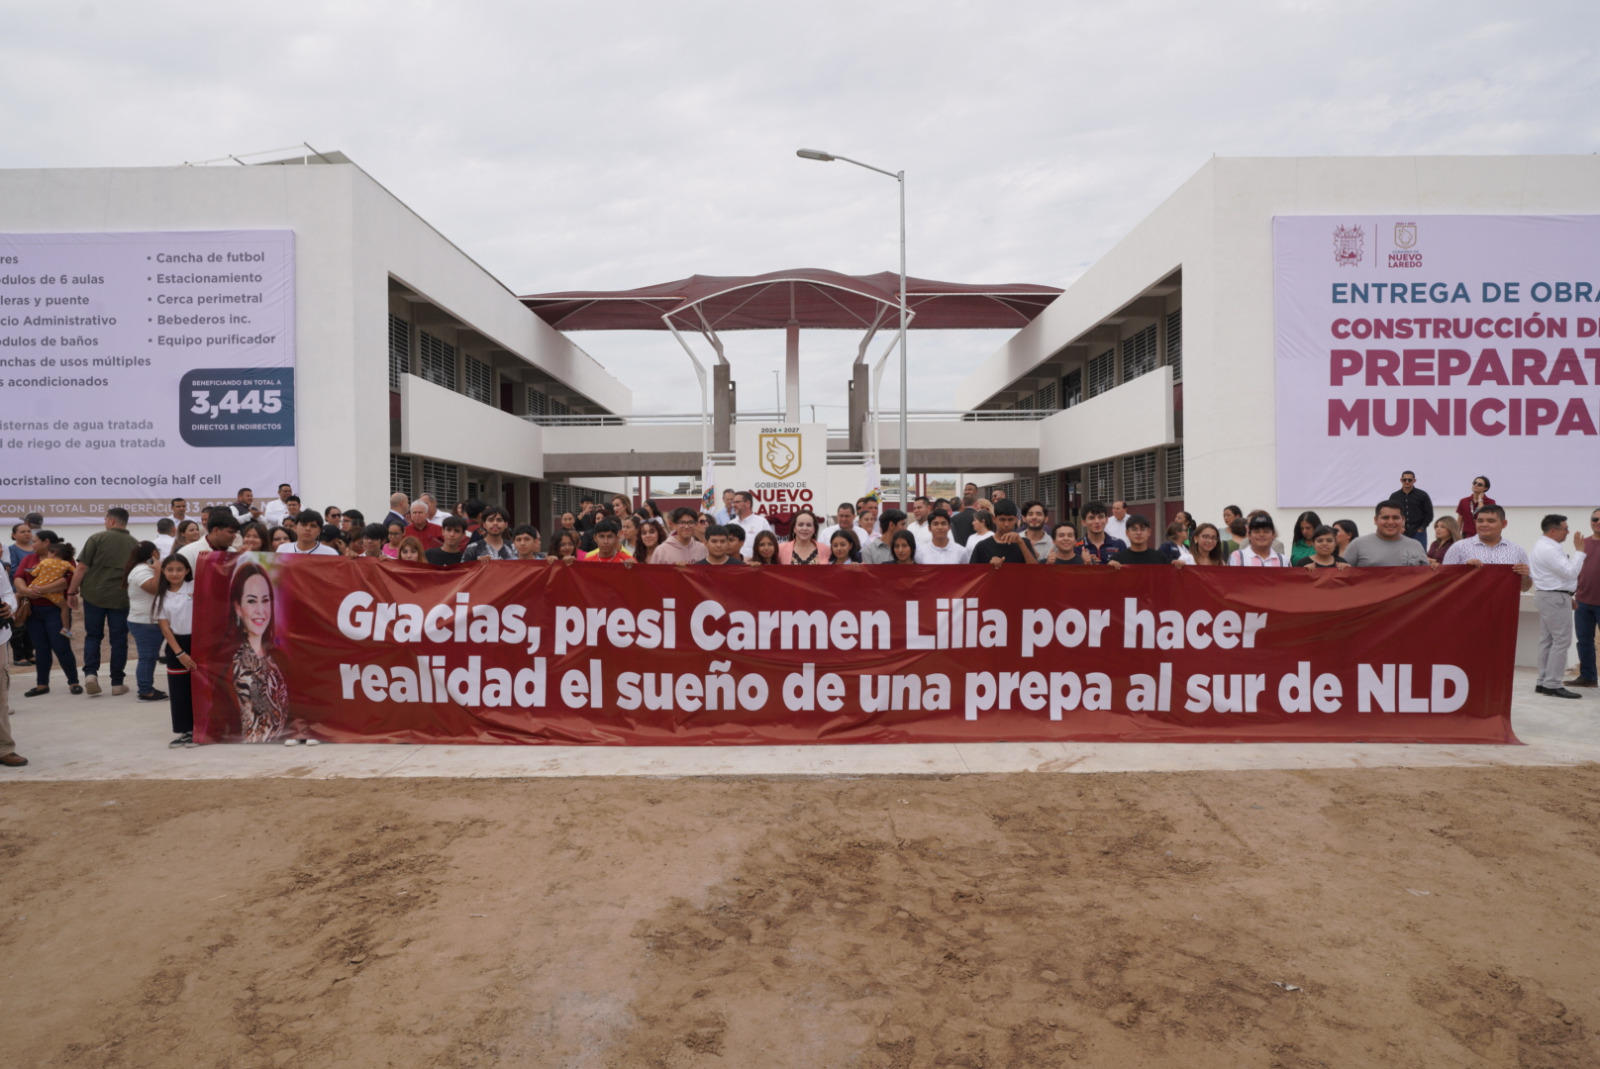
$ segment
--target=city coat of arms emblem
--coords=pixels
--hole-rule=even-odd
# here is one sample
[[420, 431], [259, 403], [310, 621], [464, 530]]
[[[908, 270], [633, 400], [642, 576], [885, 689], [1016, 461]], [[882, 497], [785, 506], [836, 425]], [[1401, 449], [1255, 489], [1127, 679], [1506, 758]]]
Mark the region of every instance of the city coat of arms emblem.
[[1339, 266], [1357, 266], [1362, 262], [1364, 254], [1364, 234], [1361, 226], [1348, 227], [1340, 225], [1334, 229], [1334, 259]]
[[1395, 223], [1394, 228], [1394, 243], [1397, 248], [1403, 250], [1408, 250], [1414, 247], [1417, 241], [1417, 225], [1413, 223]]

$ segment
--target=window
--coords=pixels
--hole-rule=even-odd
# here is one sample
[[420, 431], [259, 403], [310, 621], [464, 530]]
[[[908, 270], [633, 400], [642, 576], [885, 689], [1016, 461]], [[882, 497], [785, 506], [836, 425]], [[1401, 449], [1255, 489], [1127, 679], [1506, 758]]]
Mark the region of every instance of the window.
[[1054, 380], [1037, 390], [1035, 409], [1040, 410], [1052, 411], [1058, 409], [1057, 392], [1057, 384]]
[[389, 320], [388, 376], [389, 389], [397, 392], [400, 388], [403, 375], [409, 373], [410, 363], [411, 324], [399, 317], [390, 313]]
[[1155, 369], [1158, 365], [1157, 338], [1157, 327], [1153, 324], [1124, 340], [1123, 382], [1131, 381]]
[[545, 416], [550, 414], [550, 398], [543, 392], [533, 387], [527, 387], [526, 394], [526, 411], [529, 416]]
[[1115, 497], [1114, 479], [1115, 475], [1115, 461], [1105, 461], [1099, 463], [1088, 465], [1088, 498], [1109, 505]]
[[567, 483], [551, 483], [553, 526], [559, 528], [559, 516], [565, 512], [578, 513], [582, 499], [587, 496], [597, 502], [608, 502], [613, 494], [578, 485]]
[[1083, 400], [1083, 369], [1076, 369], [1065, 376], [1062, 381], [1062, 398], [1060, 407], [1064, 409], [1074, 407]]
[[562, 400], [550, 398], [550, 415], [557, 416], [566, 416], [570, 415], [570, 406]]
[[467, 355], [463, 362], [465, 374], [465, 395], [483, 404], [492, 405], [494, 376], [489, 364]]
[[390, 493], [401, 493], [406, 494], [408, 498], [412, 496], [413, 480], [412, 458], [399, 454], [390, 454]]
[[1021, 477], [1016, 482], [1017, 503], [1019, 508], [1025, 503], [1035, 499], [1035, 479], [1030, 477]]
[[456, 348], [422, 330], [420, 334], [419, 352], [421, 378], [452, 391], [456, 390]]
[[1088, 365], [1089, 397], [1093, 398], [1107, 392], [1115, 386], [1115, 350], [1109, 350], [1090, 360]]
[[1183, 467], [1184, 461], [1183, 446], [1180, 445], [1166, 448], [1166, 497], [1171, 500], [1180, 501], [1184, 499], [1184, 476]]
[[1156, 497], [1156, 454], [1154, 450], [1146, 453], [1131, 455], [1123, 460], [1124, 499], [1131, 502], [1153, 501]]
[[442, 510], [452, 511], [459, 500], [459, 472], [457, 466], [424, 459], [421, 463], [422, 470], [421, 491], [433, 494]]
[[1173, 382], [1182, 382], [1182, 313], [1180, 309], [1167, 315], [1166, 319], [1167, 335], [1166, 347], [1167, 355], [1167, 362], [1172, 369]]
[[[1040, 475], [1035, 482], [1035, 492], [1037, 499], [1046, 506], [1047, 512], [1054, 512], [1057, 501], [1057, 490], [1058, 476], [1054, 474]], [[1056, 518], [1058, 522], [1060, 518], [1058, 514]]]

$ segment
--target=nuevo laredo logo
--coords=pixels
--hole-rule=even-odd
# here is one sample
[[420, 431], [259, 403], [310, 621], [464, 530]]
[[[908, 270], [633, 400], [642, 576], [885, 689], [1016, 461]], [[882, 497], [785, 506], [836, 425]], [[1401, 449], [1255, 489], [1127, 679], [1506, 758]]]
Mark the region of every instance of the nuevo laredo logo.
[[1340, 266], [1360, 266], [1364, 256], [1364, 233], [1360, 226], [1347, 227], [1340, 225], [1335, 227], [1333, 234], [1334, 242], [1334, 260]]
[[1417, 224], [1413, 222], [1402, 223], [1398, 222], [1394, 224], [1394, 244], [1398, 249], [1405, 250], [1413, 248], [1417, 241]]
[[798, 471], [802, 460], [802, 443], [800, 434], [761, 434], [758, 443], [759, 466], [761, 471], [776, 479], [784, 479]]

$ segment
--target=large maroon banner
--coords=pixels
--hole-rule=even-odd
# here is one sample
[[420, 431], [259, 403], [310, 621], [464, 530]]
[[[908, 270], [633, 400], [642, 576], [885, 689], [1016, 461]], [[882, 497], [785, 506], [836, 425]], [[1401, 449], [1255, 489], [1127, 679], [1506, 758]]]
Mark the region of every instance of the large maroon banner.
[[503, 562], [442, 569], [416, 564], [310, 557], [248, 561], [208, 554], [198, 575], [194, 655], [197, 740], [268, 742], [295, 736], [347, 742], [619, 744], [761, 744], [1003, 741], [1402, 741], [1444, 743], [1515, 743], [1509, 717], [1520, 582], [1508, 567], [1326, 570], [909, 566], [786, 568], [629, 567]]

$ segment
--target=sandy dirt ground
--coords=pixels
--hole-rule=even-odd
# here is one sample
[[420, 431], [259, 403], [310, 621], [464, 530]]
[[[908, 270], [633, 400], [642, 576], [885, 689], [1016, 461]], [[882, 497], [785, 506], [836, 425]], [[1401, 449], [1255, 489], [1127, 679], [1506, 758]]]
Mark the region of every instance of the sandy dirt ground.
[[0, 784], [0, 1064], [11, 1066], [1029, 1067], [1071, 1065], [1251, 1069], [1600, 1066], [1600, 768], [1411, 770], [840, 779], [294, 780]]

